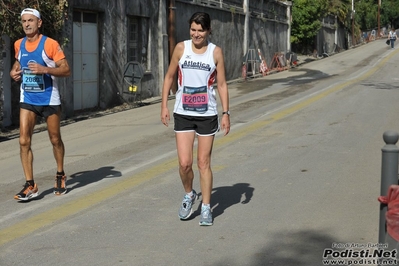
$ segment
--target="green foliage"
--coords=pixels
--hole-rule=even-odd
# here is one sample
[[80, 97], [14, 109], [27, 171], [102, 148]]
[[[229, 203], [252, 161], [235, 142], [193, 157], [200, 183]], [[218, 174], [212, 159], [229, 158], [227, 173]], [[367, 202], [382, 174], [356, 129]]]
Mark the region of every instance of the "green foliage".
[[391, 26], [392, 27], [397, 28], [399, 25], [397, 24], [399, 16], [399, 0], [382, 0], [381, 5], [381, 25]]
[[377, 27], [378, 21], [377, 22], [378, 7], [378, 3], [374, 3], [377, 1], [371, 0], [363, 0], [365, 1], [356, 2], [355, 5], [356, 14], [355, 17], [356, 23], [360, 25], [360, 29], [361, 28], [365, 30], [369, 30], [374, 28]]
[[312, 42], [314, 38], [317, 34], [322, 25], [321, 23], [323, 16], [324, 18], [328, 11], [328, 0], [294, 0], [292, 7], [292, 22], [291, 41], [294, 43], [307, 43]]
[[46, 35], [55, 39], [59, 39], [64, 25], [64, 20], [67, 19], [67, 13], [68, 1], [66, 0], [0, 0], [0, 35], [8, 35], [13, 41], [24, 36], [24, 34], [20, 20], [21, 19], [20, 14], [23, 9], [28, 7], [37, 9], [41, 14], [43, 22], [41, 32]]
[[[355, 18], [357, 23], [361, 28], [365, 30], [374, 29], [378, 26], [378, 0], [356, 0], [355, 5], [356, 14]], [[399, 0], [381, 0], [380, 13], [380, 23], [381, 27], [384, 26], [392, 27], [397, 27], [396, 23], [399, 17]]]
[[307, 42], [311, 41], [313, 37], [317, 35], [317, 33], [321, 27], [321, 20], [328, 15], [337, 16], [338, 21], [349, 28], [350, 21], [349, 18], [351, 11], [351, 0], [293, 0], [292, 15], [293, 15], [292, 36], [292, 40], [294, 43]]
[[328, 14], [336, 16], [338, 20], [341, 24], [346, 26], [346, 28], [349, 28], [350, 21], [351, 7], [351, 0], [329, 0], [328, 5]]
[[[351, 17], [352, 13], [352, 0], [292, 0], [292, 20], [291, 41], [294, 47], [299, 51], [304, 52], [308, 52], [313, 50], [316, 37], [322, 26], [323, 19], [327, 17], [336, 17], [338, 23], [334, 26], [344, 25], [346, 29], [350, 32], [352, 31], [352, 21]], [[354, 28], [355, 36], [359, 35], [360, 30], [356, 23]], [[354, 0], [357, 1], [365, 1], [363, 0]], [[389, 0], [382, 0], [385, 1]]]

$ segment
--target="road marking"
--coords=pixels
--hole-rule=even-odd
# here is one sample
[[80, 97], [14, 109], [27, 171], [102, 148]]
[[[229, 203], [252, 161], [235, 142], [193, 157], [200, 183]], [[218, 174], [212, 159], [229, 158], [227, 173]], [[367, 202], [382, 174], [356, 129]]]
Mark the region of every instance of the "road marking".
[[[214, 145], [223, 145], [227, 143], [232, 142], [244, 137], [247, 134], [258, 129], [266, 126], [272, 123], [282, 119], [292, 114], [333, 93], [341, 90], [349, 86], [359, 82], [366, 79], [372, 75], [383, 65], [392, 57], [388, 57], [389, 53], [375, 63], [370, 69], [360, 73], [356, 76], [342, 83], [337, 83], [332, 85], [328, 87], [323, 90], [315, 92], [311, 94], [285, 105], [279, 107], [266, 113], [260, 117], [257, 118], [258, 121], [249, 125], [245, 124], [244, 129], [236, 131], [222, 138], [216, 140]], [[399, 51], [395, 50], [394, 55]]]
[[[36, 215], [4, 229], [0, 230], [0, 246], [16, 239], [27, 235], [39, 229], [52, 224], [55, 224], [67, 217], [80, 212], [97, 204], [99, 204], [110, 198], [122, 193], [145, 182], [177, 167], [178, 163], [177, 159], [173, 158], [160, 163], [129, 178], [116, 182], [105, 188], [86, 195], [57, 207]], [[321, 91], [311, 94], [292, 103], [271, 111], [263, 115], [254, 122], [245, 124], [245, 127], [237, 125], [237, 130], [224, 137], [216, 138], [214, 143], [215, 148], [231, 143], [239, 139], [244, 137], [249, 133], [255, 131], [272, 123], [280, 120], [294, 113], [331, 94], [367, 78], [373, 74], [391, 58], [387, 56], [376, 63], [372, 68], [345, 82], [333, 85]], [[396, 50], [393, 54], [397, 54]]]
[[38, 229], [58, 222], [69, 216], [100, 203], [112, 197], [117, 195], [159, 175], [161, 173], [171, 169], [176, 168], [177, 162], [175, 158], [159, 164], [145, 171], [139, 173], [130, 178], [125, 179], [119, 182], [113, 184], [104, 189], [88, 194], [70, 202], [66, 203], [59, 207], [51, 209], [42, 213], [40, 213], [32, 217], [0, 231], [0, 246], [17, 238], [22, 237], [31, 233]]

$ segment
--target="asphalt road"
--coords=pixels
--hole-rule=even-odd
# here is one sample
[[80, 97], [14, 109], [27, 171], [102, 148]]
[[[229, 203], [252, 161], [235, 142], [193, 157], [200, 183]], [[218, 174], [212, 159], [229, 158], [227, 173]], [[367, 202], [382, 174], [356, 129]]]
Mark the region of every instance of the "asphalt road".
[[[200, 201], [196, 201], [194, 217], [187, 221], [179, 221], [177, 213], [184, 192], [178, 176], [173, 123], [167, 128], [160, 122], [160, 102], [113, 114], [99, 115], [62, 126], [62, 134], [66, 148], [65, 169], [68, 176], [69, 193], [59, 197], [52, 195], [55, 163], [46, 131], [34, 134], [33, 142], [35, 179], [41, 193], [38, 198], [24, 204], [12, 199], [24, 183], [19, 157], [18, 138], [13, 138], [0, 142], [0, 265], [216, 265], [277, 265], [282, 266], [323, 265], [322, 258], [325, 249], [342, 250], [338, 244], [351, 243], [358, 247], [369, 243], [378, 244], [379, 204], [377, 200], [380, 190], [382, 134], [387, 130], [399, 131], [398, 50], [390, 50], [382, 39], [345, 52], [264, 77], [230, 84], [232, 130], [228, 136], [217, 135], [213, 151], [214, 190], [212, 197], [214, 225], [210, 227], [198, 226]], [[198, 173], [196, 169], [195, 189], [199, 192]]]

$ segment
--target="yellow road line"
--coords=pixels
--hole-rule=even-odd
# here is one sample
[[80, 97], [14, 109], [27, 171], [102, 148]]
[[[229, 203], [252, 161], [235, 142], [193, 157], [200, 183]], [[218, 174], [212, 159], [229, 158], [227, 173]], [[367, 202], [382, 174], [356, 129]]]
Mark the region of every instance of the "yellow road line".
[[[69, 202], [62, 205], [62, 207], [54, 208], [34, 216], [7, 228], [0, 230], [0, 246], [16, 239], [27, 235], [41, 228], [58, 222], [65, 218], [102, 202], [121, 193], [172, 169], [177, 168], [178, 162], [176, 158], [164, 162], [156, 165], [147, 170], [134, 175], [134, 176], [115, 183], [103, 189]], [[343, 89], [348, 86], [356, 83], [367, 78], [376, 72], [390, 57], [386, 57], [374, 67], [362, 75], [354, 79], [335, 86], [283, 110], [277, 112], [268, 116], [266, 120], [262, 120], [251, 124], [228, 135], [215, 140], [215, 147], [222, 146], [244, 137], [249, 133], [259, 129], [265, 126], [282, 119], [333, 93]]]
[[[336, 85], [326, 90], [319, 93], [314, 96], [304, 100], [292, 106], [277, 112], [268, 116], [266, 120], [261, 120], [250, 125], [245, 127], [245, 129], [239, 130], [215, 141], [215, 145], [222, 145], [236, 140], [242, 138], [249, 133], [266, 126], [272, 123], [282, 119], [296, 112], [329, 95], [333, 93], [341, 90], [349, 86], [357, 83], [369, 77], [375, 73], [378, 69], [388, 61], [390, 57], [386, 57], [382, 60], [375, 66], [362, 75], [356, 78], [347, 81], [341, 84]], [[398, 53], [397, 49], [394, 53]]]
[[99, 191], [94, 192], [90, 194], [62, 205], [62, 207], [54, 208], [34, 216], [14, 225], [0, 231], [0, 246], [17, 238], [27, 235], [40, 228], [50, 225], [90, 207], [91, 207], [112, 197], [153, 178], [163, 172], [176, 168], [177, 164], [177, 159], [173, 159], [157, 165], [145, 171], [139, 173], [130, 178], [125, 179]]

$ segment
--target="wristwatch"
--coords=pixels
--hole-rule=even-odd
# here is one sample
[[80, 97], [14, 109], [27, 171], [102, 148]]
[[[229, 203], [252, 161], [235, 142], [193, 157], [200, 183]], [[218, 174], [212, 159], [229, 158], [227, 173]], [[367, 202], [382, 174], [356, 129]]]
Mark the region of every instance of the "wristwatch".
[[228, 114], [226, 115], [230, 116], [230, 111], [229, 110], [227, 111], [222, 112], [222, 115]]

